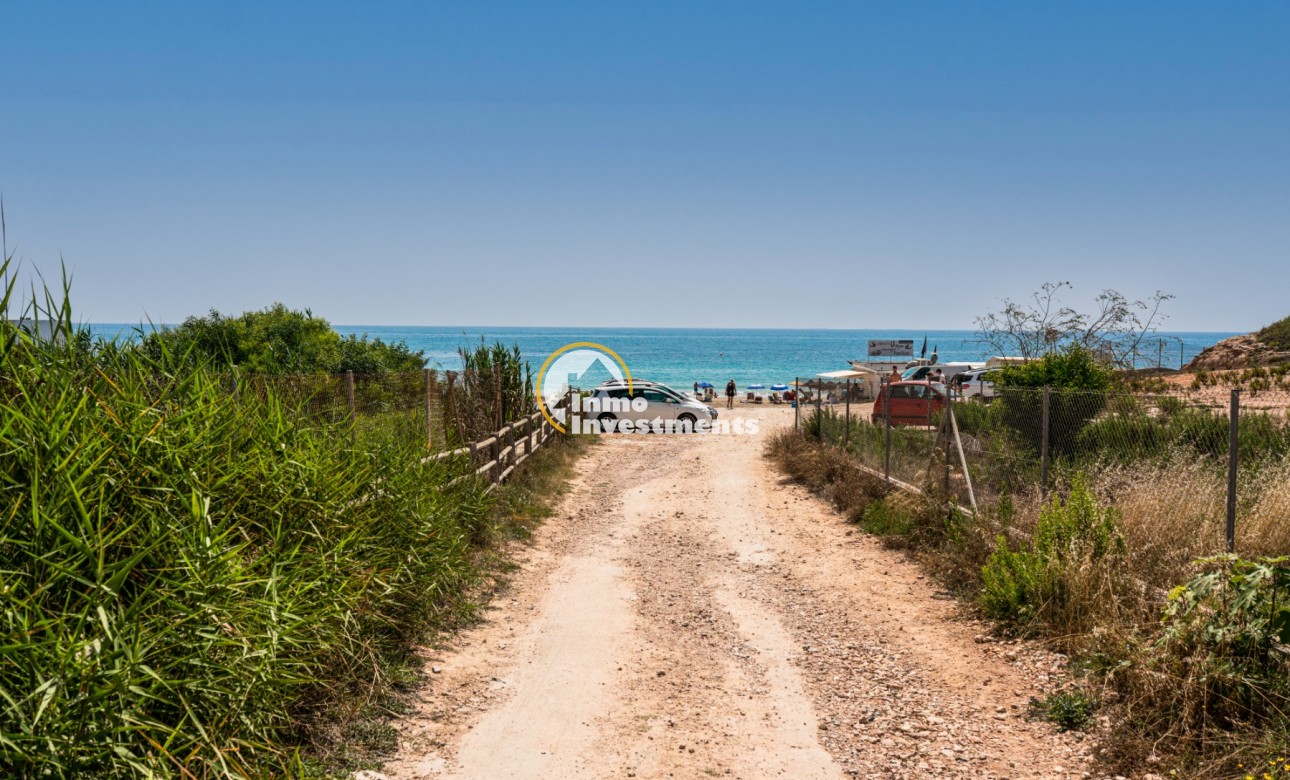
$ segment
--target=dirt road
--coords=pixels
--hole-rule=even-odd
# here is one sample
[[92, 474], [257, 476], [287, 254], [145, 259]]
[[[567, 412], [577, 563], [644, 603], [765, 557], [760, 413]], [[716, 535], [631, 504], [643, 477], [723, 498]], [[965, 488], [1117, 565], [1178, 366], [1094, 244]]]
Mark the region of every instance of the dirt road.
[[862, 778], [1085, 777], [1087, 747], [1024, 716], [1029, 697], [1053, 686], [1061, 659], [1008, 644], [979, 641], [983, 627], [961, 617], [956, 606], [899, 553], [884, 549], [800, 488], [786, 484], [761, 455], [766, 430], [792, 421], [791, 409], [753, 408], [724, 413], [760, 419], [762, 435], [611, 436], [592, 450], [561, 512], [543, 527], [507, 591], [492, 603], [486, 623], [459, 636], [447, 651], [435, 652], [418, 714], [404, 722], [401, 752], [384, 770], [390, 778]]

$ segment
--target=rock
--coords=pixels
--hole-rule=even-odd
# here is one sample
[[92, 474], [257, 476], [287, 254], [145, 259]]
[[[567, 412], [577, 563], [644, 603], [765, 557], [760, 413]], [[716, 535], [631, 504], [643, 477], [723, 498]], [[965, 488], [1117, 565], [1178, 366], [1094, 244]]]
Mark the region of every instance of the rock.
[[1187, 365], [1187, 370], [1227, 370], [1258, 366], [1273, 365], [1290, 361], [1290, 352], [1276, 350], [1259, 339], [1257, 334], [1252, 333], [1225, 339], [1212, 346], [1205, 349]]

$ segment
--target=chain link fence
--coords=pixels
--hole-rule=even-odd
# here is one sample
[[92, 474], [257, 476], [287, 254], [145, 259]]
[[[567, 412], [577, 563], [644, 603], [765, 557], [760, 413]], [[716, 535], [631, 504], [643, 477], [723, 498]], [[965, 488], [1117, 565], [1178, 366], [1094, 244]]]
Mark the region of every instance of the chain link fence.
[[1248, 555], [1280, 555], [1290, 550], [1290, 391], [1276, 387], [1199, 393], [1183, 387], [1172, 393], [1093, 392], [1037, 388], [1002, 388], [992, 400], [927, 401], [923, 419], [903, 409], [897, 422], [867, 403], [826, 403], [816, 397], [797, 410], [797, 423], [805, 435], [848, 449], [867, 470], [911, 488], [942, 493], [963, 507], [997, 506], [1000, 500], [1034, 505], [1035, 513], [1054, 495], [1064, 495], [1076, 480], [1082, 480], [1121, 515], [1126, 533], [1140, 550], [1153, 550], [1175, 563], [1234, 549]]

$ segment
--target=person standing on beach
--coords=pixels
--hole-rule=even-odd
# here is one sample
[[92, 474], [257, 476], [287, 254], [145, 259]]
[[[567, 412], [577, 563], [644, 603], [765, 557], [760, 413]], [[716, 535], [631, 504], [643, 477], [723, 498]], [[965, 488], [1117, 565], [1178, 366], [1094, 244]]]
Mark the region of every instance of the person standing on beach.
[[901, 374], [897, 367], [893, 365], [891, 374], [888, 379], [889, 383], [901, 381]]
[[726, 385], [727, 407], [728, 409], [732, 409], [737, 390], [736, 385], [733, 379], [730, 379]]

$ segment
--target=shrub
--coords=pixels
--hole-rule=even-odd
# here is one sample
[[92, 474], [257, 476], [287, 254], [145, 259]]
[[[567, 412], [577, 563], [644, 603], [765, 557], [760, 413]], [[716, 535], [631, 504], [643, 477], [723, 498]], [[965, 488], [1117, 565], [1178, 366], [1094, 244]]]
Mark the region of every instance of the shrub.
[[1067, 603], [1077, 583], [1082, 594], [1087, 583], [1074, 581], [1074, 577], [1084, 577], [1107, 558], [1121, 556], [1126, 549], [1118, 527], [1116, 510], [1099, 505], [1083, 479], [1076, 477], [1066, 501], [1056, 497], [1040, 513], [1029, 550], [1013, 550], [1004, 534], [998, 537], [995, 551], [982, 569], [982, 610], [991, 617], [1023, 626], [1042, 618], [1057, 623], [1083, 617], [1078, 614], [1072, 615], [1069, 606], [1081, 612], [1086, 605]]
[[186, 361], [189, 365], [238, 366], [248, 371], [269, 374], [292, 373], [331, 373], [349, 371], [360, 373], [420, 370], [424, 365], [424, 352], [411, 350], [404, 341], [386, 342], [375, 338], [348, 336], [343, 338], [333, 330], [327, 320], [313, 315], [311, 311], [295, 311], [277, 302], [268, 308], [230, 317], [213, 310], [205, 317], [189, 317], [179, 326], [157, 330], [144, 335], [141, 346], [154, 360], [165, 356]]
[[1019, 625], [1026, 625], [1036, 620], [1044, 604], [1056, 596], [1056, 588], [1051, 576], [1050, 568], [1042, 557], [1032, 552], [1012, 549], [1004, 534], [997, 537], [996, 549], [982, 569], [982, 589], [980, 601], [983, 612], [991, 618]]
[[1285, 674], [1286, 659], [1277, 646], [1290, 644], [1290, 559], [1283, 557], [1248, 560], [1229, 555], [1204, 560], [1212, 568], [1171, 591], [1164, 616], [1165, 630], [1156, 647], [1165, 652], [1161, 663], [1185, 683], [1177, 701], [1185, 725], [1193, 728], [1261, 721], [1284, 714], [1290, 702], [1290, 687]]
[[1034, 550], [1048, 561], [1086, 560], [1097, 561], [1110, 554], [1124, 553], [1124, 542], [1118, 528], [1118, 512], [1113, 508], [1100, 506], [1083, 478], [1078, 476], [1073, 481], [1070, 493], [1065, 502], [1056, 496], [1041, 512], [1034, 534]]
[[1047, 387], [1062, 391], [1050, 394], [1048, 442], [1051, 454], [1058, 455], [1074, 452], [1079, 433], [1087, 423], [1101, 413], [1107, 402], [1107, 391], [1111, 386], [1113, 374], [1110, 370], [1098, 363], [1089, 351], [1073, 346], [1068, 350], [1047, 355], [1038, 360], [1003, 367], [996, 380], [1003, 422], [1021, 434], [1023, 439], [1032, 450], [1039, 451], [1043, 440], [1043, 401], [1042, 388]]
[[1005, 366], [999, 372], [994, 384], [1000, 387], [1055, 388], [1090, 391], [1106, 391], [1111, 387], [1114, 375], [1112, 371], [1097, 361], [1092, 353], [1075, 345], [1067, 350], [1048, 354], [1037, 360]]

